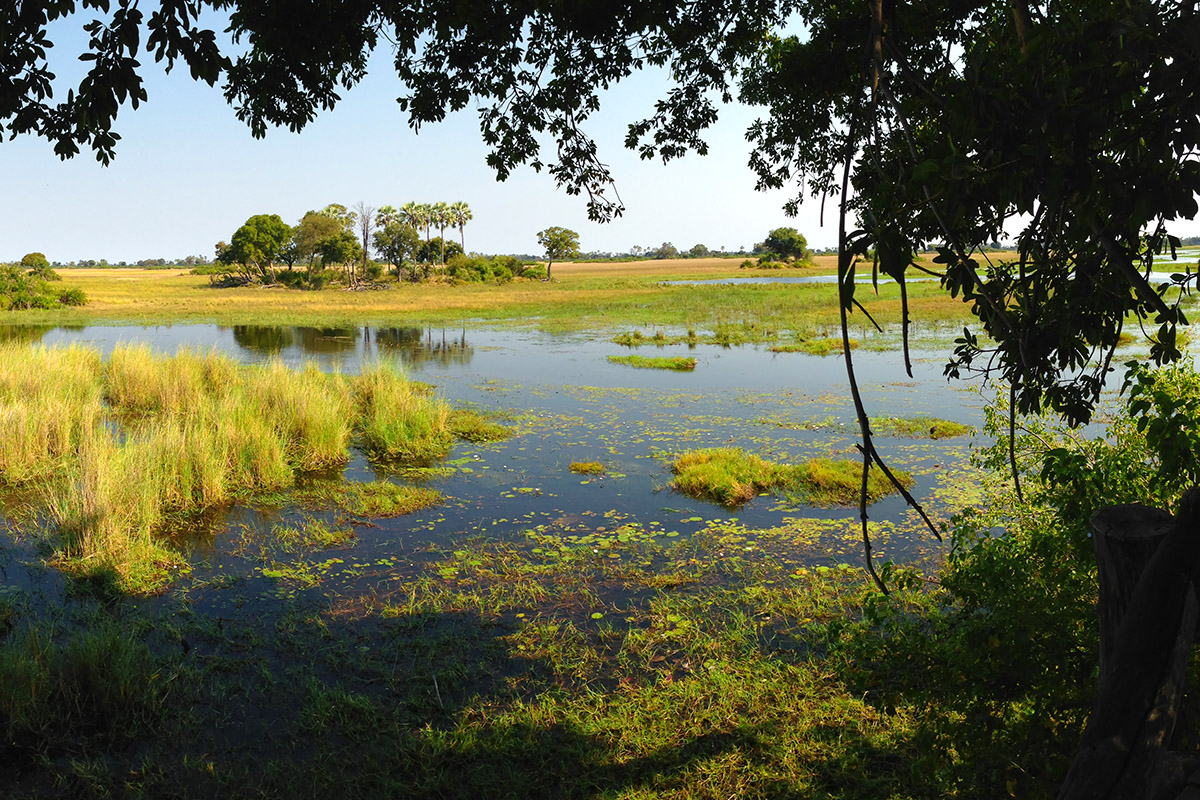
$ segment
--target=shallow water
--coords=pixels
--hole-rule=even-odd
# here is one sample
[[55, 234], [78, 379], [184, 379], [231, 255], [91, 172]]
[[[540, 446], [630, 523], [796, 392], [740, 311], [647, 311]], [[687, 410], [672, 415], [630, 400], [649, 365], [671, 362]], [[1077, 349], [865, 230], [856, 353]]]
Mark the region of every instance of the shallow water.
[[[420, 513], [361, 526], [350, 556], [328, 568], [323, 586], [351, 590], [383, 585], [396, 576], [395, 559], [475, 536], [521, 542], [571, 545], [575, 536], [602, 535], [631, 522], [654, 537], [685, 537], [714, 524], [779, 529], [790, 557], [809, 564], [861, 561], [856, 509], [821, 509], [793, 506], [778, 498], [759, 497], [734, 512], [671, 492], [667, 455], [700, 447], [739, 446], [781, 462], [829, 455], [852, 458], [857, 437], [842, 358], [773, 353], [756, 346], [670, 345], [655, 350], [662, 355], [691, 355], [699, 363], [692, 373], [629, 368], [606, 360], [623, 349], [605, 339], [527, 331], [356, 327], [336, 329], [180, 325], [154, 327], [5, 328], [0, 336], [51, 345], [87, 344], [107, 354], [120, 343], [145, 343], [166, 354], [183, 347], [213, 348], [249, 364], [277, 358], [294, 365], [313, 361], [323, 369], [353, 373], [374, 359], [399, 359], [412, 377], [434, 384], [445, 399], [519, 417], [520, 436], [493, 445], [458, 444], [446, 461], [455, 473], [427, 483], [447, 496], [446, 504]], [[931, 415], [979, 425], [984, 401], [964, 384], [948, 385], [941, 375], [944, 355], [916, 353], [915, 379], [905, 376], [898, 353], [857, 353], [854, 357], [869, 412], [882, 416]], [[961, 496], [969, 436], [938, 442], [879, 438], [878, 446], [891, 466], [911, 471], [917, 480], [913, 493], [943, 520]], [[241, 574], [254, 587], [268, 588], [271, 580], [232, 546], [242, 526], [261, 527], [289, 517], [231, 508], [181, 537], [197, 565], [195, 575], [201, 583], [217, 574]], [[939, 557], [940, 549], [897, 497], [872, 506], [871, 517], [885, 525], [876, 546], [880, 558], [913, 561]], [[346, 469], [347, 478], [367, 480], [390, 475], [358, 456]], [[567, 470], [572, 461], [600, 461], [610, 469], [607, 477], [590, 479]]]

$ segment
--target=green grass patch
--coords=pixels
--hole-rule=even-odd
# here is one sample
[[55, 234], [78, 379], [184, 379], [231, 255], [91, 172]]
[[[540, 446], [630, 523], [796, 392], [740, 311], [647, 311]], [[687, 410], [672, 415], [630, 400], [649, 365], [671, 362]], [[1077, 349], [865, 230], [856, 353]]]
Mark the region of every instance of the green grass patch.
[[17, 628], [0, 639], [0, 728], [7, 759], [71, 752], [83, 741], [98, 750], [145, 735], [160, 724], [172, 674], [164, 670], [135, 632], [109, 620], [101, 620], [80, 631], [60, 631], [51, 626]]
[[454, 441], [450, 428], [451, 410], [445, 402], [431, 397], [427, 386], [410, 381], [401, 369], [390, 363], [378, 363], [369, 367], [353, 379], [352, 387], [358, 412], [358, 426], [364, 451], [374, 459], [390, 462], [428, 462], [445, 456]]
[[474, 443], [501, 441], [511, 437], [514, 432], [512, 428], [500, 424], [473, 410], [456, 410], [451, 413], [448, 423], [450, 431], [456, 438]]
[[299, 526], [274, 526], [271, 533], [286, 552], [297, 552], [306, 550], [325, 549], [344, 546], [355, 539], [356, 533], [350, 525], [339, 522], [332, 524], [324, 520], [309, 517]]
[[604, 475], [608, 472], [605, 465], [599, 462], [571, 462], [568, 469], [573, 473], [585, 475]]
[[[278, 361], [249, 368], [217, 353], [183, 350], [170, 358], [155, 354], [146, 346], [118, 346], [105, 365], [94, 350], [78, 347], [47, 349], [13, 343], [0, 346], [0, 482], [42, 494], [38, 517], [54, 550], [52, 562], [91, 587], [145, 594], [162, 588], [182, 559], [166, 542], [170, 533], [211, 509], [289, 496], [301, 475], [341, 467], [356, 440], [370, 457], [380, 461], [426, 464], [446, 455], [456, 435], [475, 441], [490, 440], [509, 434], [474, 411], [453, 414], [445, 402], [389, 364], [377, 364], [351, 379], [323, 373], [312, 365], [293, 370]], [[437, 502], [437, 494], [379, 483], [341, 490], [329, 503], [361, 516], [392, 516]]]
[[[853, 505], [857, 503], [861, 486], [861, 464], [853, 461], [818, 458], [799, 465], [775, 464], [738, 448], [715, 448], [689, 452], [677, 457], [671, 467], [676, 476], [671, 484], [674, 489], [690, 496], [715, 502], [731, 509], [760, 494], [778, 490], [799, 502], [821, 506]], [[880, 471], [873, 468], [868, 475], [867, 497], [872, 503], [894, 492], [894, 487]], [[912, 484], [912, 478], [901, 470], [892, 471], [906, 488]]]
[[646, 357], [635, 355], [627, 355], [625, 356], [607, 356], [610, 362], [641, 368], [681, 371], [693, 371], [697, 364], [696, 359], [691, 357]]
[[368, 482], [344, 482], [313, 494], [305, 493], [304, 498], [310, 502], [315, 499], [323, 505], [327, 504], [339, 511], [359, 517], [387, 517], [403, 515], [436, 505], [442, 501], [440, 492], [426, 488], [399, 485], [384, 481]]
[[901, 438], [940, 440], [973, 434], [975, 428], [965, 424], [929, 416], [916, 416], [914, 417], [875, 417], [870, 420], [871, 429], [876, 434]]
[[[841, 338], [821, 338], [804, 340], [796, 343], [771, 345], [768, 349], [771, 353], [802, 353], [819, 356], [825, 356], [843, 353], [843, 344]], [[849, 339], [850, 350], [856, 350], [861, 344], [856, 339]]]

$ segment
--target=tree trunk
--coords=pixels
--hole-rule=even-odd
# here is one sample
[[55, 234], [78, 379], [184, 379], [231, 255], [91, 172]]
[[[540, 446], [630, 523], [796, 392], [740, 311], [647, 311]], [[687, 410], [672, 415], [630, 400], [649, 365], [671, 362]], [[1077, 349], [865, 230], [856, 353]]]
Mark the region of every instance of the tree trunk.
[[1174, 524], [1174, 518], [1167, 512], [1138, 504], [1104, 507], [1091, 516], [1092, 538], [1099, 576], [1100, 680], [1104, 681], [1111, 668], [1112, 652], [1120, 622], [1125, 615], [1140, 577]]
[[1092, 518], [1100, 577], [1101, 675], [1097, 698], [1075, 758], [1059, 795], [1060, 800], [1095, 798], [1114, 800], [1175, 798], [1200, 762], [1167, 750], [1178, 716], [1185, 674], [1200, 611], [1194, 583], [1200, 558], [1200, 490], [1194, 489], [1184, 495], [1178, 515], [1167, 525], [1170, 515], [1140, 506], [1120, 506], [1102, 510]]

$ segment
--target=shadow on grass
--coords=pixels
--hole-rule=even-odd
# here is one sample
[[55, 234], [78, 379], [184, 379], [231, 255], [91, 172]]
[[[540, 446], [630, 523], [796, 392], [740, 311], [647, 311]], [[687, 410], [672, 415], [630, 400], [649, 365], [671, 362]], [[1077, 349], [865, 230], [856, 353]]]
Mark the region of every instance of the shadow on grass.
[[72, 600], [67, 622], [20, 628], [0, 638], [0, 663], [6, 671], [0, 709], [12, 709], [11, 678], [21, 663], [36, 663], [53, 692], [40, 694], [22, 717], [0, 715], [0, 725], [25, 724], [21, 746], [8, 748], [0, 775], [0, 793], [7, 797], [462, 797], [581, 797], [668, 794], [728, 796], [877, 795], [890, 776], [860, 772], [861, 765], [902, 765], [909, 756], [902, 737], [876, 736], [853, 709], [834, 708], [807, 675], [752, 648], [742, 659], [676, 678], [677, 672], [588, 666], [589, 654], [610, 658], [594, 635], [576, 636], [569, 614], [541, 620], [540, 638], [521, 634], [529, 625], [460, 611], [384, 613], [377, 608], [340, 616], [304, 597], [197, 612], [190, 606], [106, 598]]

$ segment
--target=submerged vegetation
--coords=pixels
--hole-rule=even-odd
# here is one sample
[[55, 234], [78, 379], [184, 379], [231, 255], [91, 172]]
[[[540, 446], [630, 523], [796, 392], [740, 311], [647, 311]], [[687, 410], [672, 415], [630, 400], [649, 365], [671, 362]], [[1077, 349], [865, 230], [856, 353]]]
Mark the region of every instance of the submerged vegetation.
[[[818, 458], [799, 465], [776, 464], [738, 448], [712, 448], [683, 453], [673, 461], [672, 470], [676, 476], [671, 485], [678, 491], [697, 498], [710, 500], [731, 508], [753, 499], [757, 494], [779, 490], [800, 502], [819, 506], [848, 505], [857, 503], [862, 480], [862, 465], [853, 461]], [[868, 473], [867, 494], [869, 502], [874, 502], [895, 491], [890, 481], [876, 468]], [[901, 470], [892, 472], [905, 488], [912, 485], [912, 478]]]
[[[843, 353], [843, 341], [839, 338], [815, 338], [801, 340], [794, 343], [784, 343], [773, 345], [768, 348], [773, 353], [803, 353], [811, 355], [824, 356]], [[849, 339], [848, 344], [851, 350], [857, 349], [860, 345], [857, 339]]]
[[679, 371], [692, 371], [696, 368], [697, 362], [695, 358], [689, 357], [646, 357], [634, 355], [626, 356], [608, 356], [608, 360], [612, 363], [622, 364], [638, 368], [657, 369]]
[[959, 422], [928, 416], [904, 417], [878, 416], [871, 419], [872, 431], [880, 435], [904, 438], [937, 440], [969, 435], [975, 430], [972, 426]]

